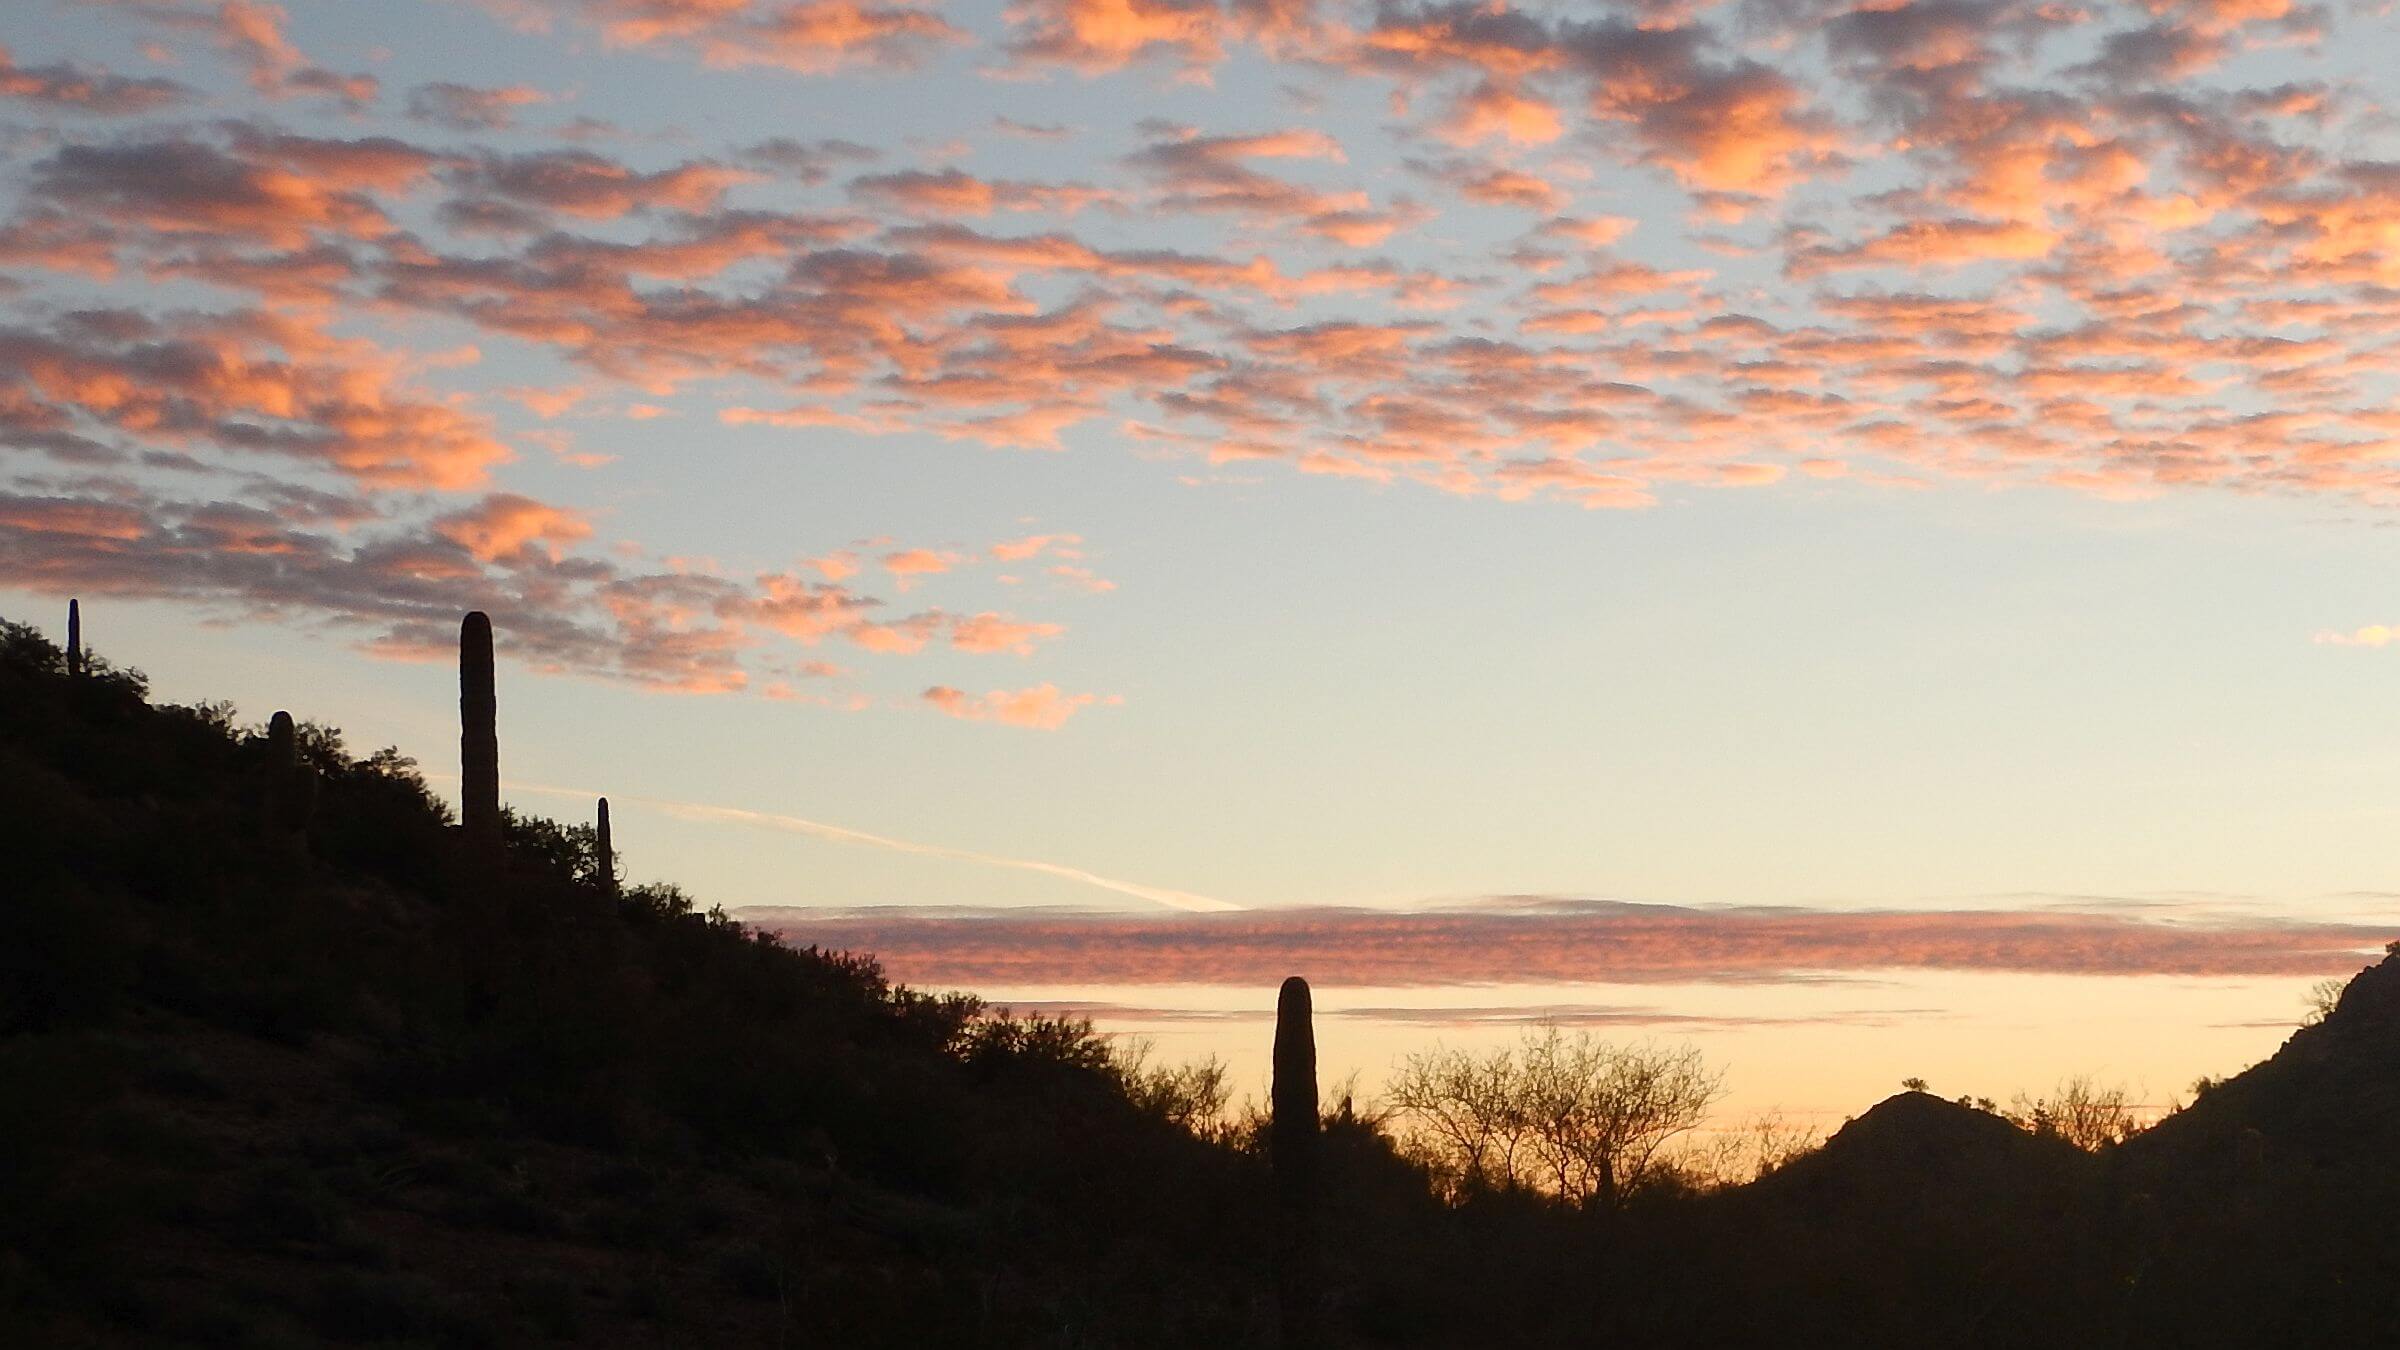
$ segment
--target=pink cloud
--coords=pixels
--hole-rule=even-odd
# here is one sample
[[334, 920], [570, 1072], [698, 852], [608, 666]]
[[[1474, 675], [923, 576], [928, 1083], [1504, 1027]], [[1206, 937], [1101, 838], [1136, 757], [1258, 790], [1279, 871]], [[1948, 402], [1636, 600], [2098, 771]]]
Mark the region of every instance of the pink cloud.
[[1296, 970], [1323, 987], [1542, 983], [1781, 982], [1904, 969], [2119, 976], [2309, 975], [2352, 970], [2390, 935], [2381, 928], [2293, 921], [2163, 921], [2157, 916], [2063, 911], [1845, 911], [1791, 908], [1697, 908], [1516, 897], [1482, 906], [1414, 911], [1312, 908], [1146, 916], [985, 911], [969, 916], [911, 913], [904, 909], [836, 912], [763, 908], [743, 911], [743, 920], [791, 940], [875, 954], [896, 978], [921, 985], [1182, 984], [1271, 986]]
[[576, 149], [489, 156], [460, 170], [457, 181], [470, 190], [579, 217], [608, 220], [642, 208], [667, 207], [685, 211], [700, 211], [715, 206], [728, 188], [756, 177], [751, 171], [705, 162], [693, 162], [645, 173], [591, 152]]
[[141, 23], [181, 37], [189, 34], [202, 39], [241, 66], [253, 91], [271, 100], [310, 95], [329, 99], [349, 112], [360, 112], [376, 102], [380, 83], [370, 74], [342, 74], [312, 63], [284, 32], [288, 15], [282, 6], [257, 0], [81, 0], [86, 5], [111, 7]]
[[1080, 184], [1061, 184], [983, 179], [952, 168], [938, 172], [912, 171], [857, 177], [848, 185], [852, 197], [886, 205], [907, 214], [935, 218], [990, 215], [995, 211], [1072, 215], [1088, 206], [1118, 202], [1117, 191]]
[[511, 128], [518, 110], [548, 102], [550, 97], [542, 91], [525, 85], [484, 87], [437, 80], [411, 89], [406, 103], [408, 116], [456, 131], [491, 131]]
[[539, 27], [561, 18], [597, 28], [610, 45], [631, 48], [661, 47], [688, 50], [712, 67], [770, 66], [807, 74], [823, 74], [853, 67], [905, 70], [917, 66], [941, 48], [964, 40], [965, 34], [929, 7], [859, 3], [853, 0], [597, 0], [498, 0], [495, 9]]
[[1082, 708], [1096, 701], [1095, 694], [1063, 694], [1055, 685], [1046, 683], [1015, 691], [995, 690], [977, 697], [950, 686], [934, 686], [923, 691], [922, 700], [950, 717], [974, 721], [995, 721], [1009, 725], [1044, 730], [1057, 730]]

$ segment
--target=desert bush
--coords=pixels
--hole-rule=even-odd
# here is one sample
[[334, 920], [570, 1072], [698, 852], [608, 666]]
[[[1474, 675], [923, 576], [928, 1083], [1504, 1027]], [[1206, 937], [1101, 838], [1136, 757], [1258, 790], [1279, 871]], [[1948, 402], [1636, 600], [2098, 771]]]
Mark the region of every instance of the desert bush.
[[1441, 1047], [1402, 1058], [1385, 1090], [1390, 1104], [1405, 1124], [1404, 1140], [1453, 1194], [1482, 1190], [1529, 1189], [1581, 1205], [1616, 1206], [1664, 1174], [1666, 1145], [1698, 1126], [1721, 1091], [1722, 1074], [1708, 1068], [1694, 1048], [1612, 1044], [1581, 1033], [1570, 1036], [1554, 1025], [1528, 1031], [1517, 1045], [1479, 1054]]

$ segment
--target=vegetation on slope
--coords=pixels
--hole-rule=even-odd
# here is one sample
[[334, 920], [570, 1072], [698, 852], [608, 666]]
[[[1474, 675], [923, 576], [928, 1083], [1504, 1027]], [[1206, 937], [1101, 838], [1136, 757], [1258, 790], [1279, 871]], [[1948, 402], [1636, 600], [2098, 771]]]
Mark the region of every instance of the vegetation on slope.
[[105, 667], [70, 679], [61, 653], [28, 628], [0, 628], [0, 848], [10, 879], [0, 954], [0, 1290], [0, 1309], [43, 1344], [130, 1337], [243, 1344], [349, 1339], [511, 1344], [545, 1331], [610, 1342], [674, 1344], [794, 1336], [844, 1343], [1237, 1343], [1261, 1335], [1258, 1255], [1223, 1239], [1265, 1195], [1254, 1159], [1179, 1128], [1173, 1080], [1127, 1074], [1083, 1023], [989, 1016], [971, 997], [930, 997], [890, 985], [870, 959], [777, 946], [664, 886], [603, 886], [591, 831], [511, 815], [500, 854], [474, 848], [396, 752], [352, 758], [329, 727], [297, 728], [317, 797], [297, 834], [276, 821], [270, 744], [213, 707], [149, 707], [139, 677]]

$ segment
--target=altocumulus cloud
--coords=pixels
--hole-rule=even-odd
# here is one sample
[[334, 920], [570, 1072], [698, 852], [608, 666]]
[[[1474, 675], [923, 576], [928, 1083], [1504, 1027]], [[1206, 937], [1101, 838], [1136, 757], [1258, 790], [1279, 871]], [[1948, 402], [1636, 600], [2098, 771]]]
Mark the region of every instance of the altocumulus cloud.
[[[840, 639], [870, 657], [1042, 659], [1065, 623], [989, 609], [888, 611], [829, 571], [807, 583], [774, 556], [694, 562], [701, 538], [616, 539], [617, 455], [575, 438], [670, 439], [655, 417], [697, 462], [723, 444], [899, 435], [1034, 452], [1117, 444], [1197, 482], [1320, 476], [1502, 500], [1635, 510], [1711, 492], [2041, 483], [2112, 498], [2210, 489], [2400, 502], [2391, 341], [2400, 328], [2400, 136], [2371, 74], [2375, 15], [2284, 0], [1551, 5], [1395, 0], [1035, 0], [965, 9], [913, 0], [144, 1], [76, 6], [78, 21], [0, 49], [0, 105], [26, 126], [0, 209], [0, 586], [173, 599], [213, 613], [353, 627], [381, 654], [430, 654], [463, 600], [502, 613], [539, 667], [663, 688], [917, 709], [973, 724], [1055, 729], [1112, 700], [1032, 673], [999, 681], [945, 667], [820, 696], [795, 683], [790, 645]], [[719, 140], [615, 122], [745, 88], [825, 89], [906, 138]], [[1055, 540], [1035, 579], [1058, 599], [1109, 590], [1059, 535], [873, 546], [900, 590]], [[448, 54], [384, 38], [430, 24], [524, 54], [524, 83], [480, 84]], [[1298, 110], [1220, 98], [1163, 120], [1158, 82], [1217, 80], [1293, 93]], [[1028, 80], [1093, 91], [1073, 126], [1010, 121]], [[147, 49], [178, 56], [174, 80], [101, 65]], [[554, 372], [540, 388], [475, 379], [487, 351], [499, 370]], [[2391, 632], [2370, 626], [2321, 640], [2380, 647]], [[525, 467], [536, 449], [592, 482]]]

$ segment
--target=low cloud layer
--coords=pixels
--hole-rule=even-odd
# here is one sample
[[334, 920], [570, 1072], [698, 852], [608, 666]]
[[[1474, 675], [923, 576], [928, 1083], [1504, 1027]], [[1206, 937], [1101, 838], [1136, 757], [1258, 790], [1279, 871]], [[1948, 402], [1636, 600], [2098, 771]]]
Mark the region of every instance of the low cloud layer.
[[[1316, 1018], [1459, 1030], [1478, 1027], [1546, 1024], [1572, 1028], [1654, 1029], [1680, 1031], [1737, 1030], [1770, 1026], [1833, 1025], [1872, 1027], [1945, 1015], [1941, 1010], [1924, 1008], [1831, 1010], [1780, 1015], [1699, 1014], [1675, 1012], [1657, 1006], [1546, 1003], [1472, 1006], [1317, 1006]], [[1145, 1006], [1075, 1000], [1003, 1000], [1000, 1005], [1017, 1014], [1088, 1019], [1099, 1025], [1262, 1023], [1275, 1020], [1271, 1008], [1218, 1009]]]
[[1267, 988], [1294, 972], [1328, 987], [1554, 983], [1767, 983], [1821, 979], [1826, 973], [1919, 970], [2106, 976], [2289, 976], [2348, 973], [2400, 930], [2400, 926], [2266, 919], [2184, 918], [2030, 909], [1848, 911], [1805, 908], [1700, 908], [1584, 900], [1407, 911], [1325, 908], [1150, 916], [1011, 911], [913, 913], [904, 909], [827, 912], [761, 907], [739, 917], [794, 942], [875, 953], [897, 979], [935, 986], [1154, 985], [1253, 985]]

